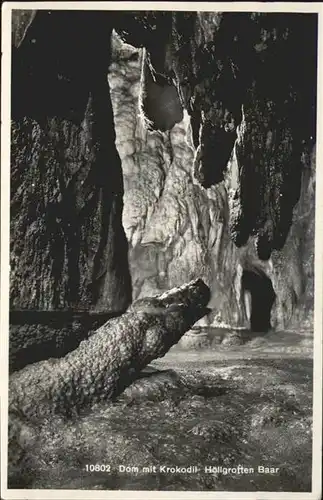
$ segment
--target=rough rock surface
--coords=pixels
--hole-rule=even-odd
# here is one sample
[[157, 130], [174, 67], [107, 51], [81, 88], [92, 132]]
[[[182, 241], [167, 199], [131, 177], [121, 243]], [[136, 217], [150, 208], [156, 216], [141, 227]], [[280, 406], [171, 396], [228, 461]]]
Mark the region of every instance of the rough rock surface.
[[127, 243], [121, 221], [123, 185], [120, 161], [115, 145], [115, 134], [107, 74], [109, 64], [111, 27], [108, 13], [76, 11], [72, 12], [48, 11], [27, 12], [13, 11], [13, 36], [12, 69], [11, 201], [11, 245], [10, 306], [12, 310], [61, 310], [119, 312], [126, 309], [131, 300], [131, 286], [127, 260]]
[[[224, 180], [205, 190], [193, 176], [195, 148], [191, 136], [193, 120], [185, 110], [183, 121], [174, 107], [178, 104], [173, 97], [168, 101], [169, 119], [173, 117], [172, 130], [153, 130], [156, 117], [149, 121], [143, 103], [150, 89], [145, 83], [147, 68], [147, 50], [138, 49], [123, 43], [118, 36], [113, 36], [112, 62], [109, 72], [109, 78], [116, 131], [116, 143], [122, 162], [125, 189], [124, 200], [123, 223], [129, 243], [129, 256], [134, 298], [156, 293], [198, 276], [202, 277], [211, 289], [211, 314], [202, 320], [201, 325], [228, 325], [242, 327], [250, 325], [250, 311], [246, 305], [243, 275], [247, 271], [270, 279], [275, 298], [269, 318], [273, 327], [284, 328], [302, 321], [311, 326], [313, 309], [315, 173], [315, 153], [308, 154], [305, 145], [301, 159], [300, 197], [294, 208], [291, 223], [285, 244], [281, 250], [273, 250], [268, 260], [261, 260], [257, 254], [257, 236], [250, 236], [246, 244], [239, 248], [233, 243], [231, 236], [232, 222], [237, 215], [236, 194], [241, 183], [241, 161], [237, 159], [241, 136], [240, 132], [227, 167], [223, 170]], [[261, 288], [253, 291], [253, 302], [262, 294]], [[283, 168], [284, 162], [277, 161], [275, 169]], [[270, 188], [272, 180], [268, 175], [266, 182]], [[271, 123], [274, 128], [276, 119], [273, 113]], [[258, 190], [253, 182], [253, 191]], [[278, 190], [275, 195], [280, 199]], [[162, 88], [166, 87], [164, 80]]]
[[[316, 131], [317, 15], [263, 13], [131, 12], [120, 16], [119, 32], [123, 38], [138, 47], [146, 47], [145, 59], [156, 82], [161, 87], [167, 83], [177, 88], [179, 98], [191, 117], [192, 140], [195, 150], [194, 166], [195, 176], [203, 186], [208, 187], [222, 181], [234, 144], [239, 168], [238, 184], [233, 196], [235, 210], [231, 210], [231, 236], [238, 246], [246, 244], [249, 236], [256, 235], [258, 256], [267, 261], [273, 249], [281, 249], [285, 243], [291, 222], [293, 208], [298, 199], [300, 190], [302, 155], [311, 151]], [[278, 67], [280, 76], [273, 79]], [[146, 114], [149, 122], [149, 110], [145, 108]], [[168, 112], [174, 113], [172, 105]], [[305, 37], [298, 36], [301, 31]], [[156, 36], [159, 42], [156, 48]]]
[[[251, 321], [243, 285], [244, 271], [260, 274], [270, 279], [276, 296], [271, 315], [271, 325], [279, 328], [306, 319], [306, 309], [312, 309], [313, 285], [315, 96], [316, 16], [308, 15], [158, 12], [98, 14], [20, 11], [13, 18], [12, 159], [11, 237], [11, 309], [96, 311], [119, 313], [131, 302], [131, 286], [126, 257], [127, 245], [121, 222], [123, 185], [119, 158], [115, 146], [115, 126], [125, 185], [123, 222], [130, 246], [129, 252], [134, 298], [160, 292], [199, 276], [210, 285], [212, 314], [203, 323], [248, 326]], [[110, 36], [113, 25], [126, 40], [141, 50], [115, 42], [109, 79], [112, 95], [112, 107], [106, 77], [110, 60]], [[284, 69], [277, 79], [271, 79], [278, 65]], [[75, 33], [72, 41], [69, 26], [72, 14]], [[105, 49], [96, 59], [91, 56], [103, 45]], [[24, 99], [24, 88], [30, 88], [28, 99]], [[300, 40], [300, 27], [306, 36]]]
[[210, 297], [208, 287], [200, 280], [196, 280], [153, 299], [142, 299], [138, 304], [134, 303], [130, 311], [120, 317], [110, 320], [100, 328], [88, 339], [81, 342], [78, 348], [59, 360], [51, 359], [28, 366], [11, 376], [9, 388], [9, 410], [18, 416], [37, 421], [51, 414], [59, 414], [63, 416], [71, 416], [83, 411], [97, 403], [115, 397], [131, 383], [145, 366], [157, 357], [164, 356], [173, 344], [177, 343], [182, 335], [199, 319], [208, 311], [206, 307]]
[[[214, 351], [182, 351], [178, 345], [171, 349], [164, 358], [155, 361], [142, 373], [142, 377], [124, 391], [115, 402], [103, 403], [84, 416], [63, 421], [57, 417], [45, 420], [44, 424], [12, 426], [14, 440], [10, 450], [9, 485], [13, 488], [38, 488], [107, 490], [224, 491], [284, 491], [292, 492], [311, 491], [312, 443], [312, 361], [311, 336], [301, 331], [292, 335], [271, 335], [262, 339], [263, 345], [250, 344], [238, 350]], [[205, 466], [237, 467], [238, 464], [254, 468], [254, 473], [205, 473]], [[195, 465], [200, 469], [197, 473], [164, 473], [159, 466], [184, 466]], [[111, 464], [110, 471], [104, 470], [87, 471], [86, 464]], [[258, 465], [277, 467], [277, 474], [258, 473]], [[138, 467], [138, 471], [119, 472], [119, 464]], [[155, 472], [145, 473], [141, 468], [148, 465], [156, 466]]]
[[228, 201], [224, 183], [206, 190], [194, 180], [192, 167], [194, 152], [187, 142], [188, 114], [168, 132], [147, 130], [145, 120], [138, 110], [138, 100], [142, 100], [141, 72], [144, 54], [128, 45], [123, 44], [116, 35], [113, 39], [113, 57], [109, 72], [109, 78], [116, 131], [116, 143], [122, 162], [125, 189], [124, 200], [123, 223], [129, 243], [129, 261], [131, 272], [134, 298], [154, 294], [180, 284], [186, 280], [200, 275], [211, 288], [210, 308], [215, 307], [208, 323], [216, 316], [218, 322], [223, 321], [238, 325], [246, 325], [247, 321], [241, 289], [241, 268], [238, 255], [239, 251], [230, 239], [228, 228]]
[[[77, 13], [63, 15], [47, 11], [25, 14], [14, 22], [12, 148], [11, 309], [65, 310], [118, 312], [128, 306], [131, 299], [126, 242], [121, 223], [123, 186], [112, 117], [113, 108], [117, 147], [122, 161], [125, 188], [123, 222], [129, 243], [129, 256], [134, 298], [139, 298], [122, 317], [110, 320], [92, 335], [85, 317], [66, 327], [23, 325], [13, 329], [12, 347], [35, 350], [29, 346], [50, 344], [58, 353], [89, 335], [75, 350], [59, 360], [51, 359], [26, 367], [10, 377], [9, 484], [14, 488], [38, 488], [275, 491], [311, 491], [312, 332], [298, 327], [312, 324], [315, 167], [315, 52], [316, 20], [314, 16], [214, 13]], [[275, 328], [297, 327], [298, 332], [271, 332], [265, 337], [235, 330], [215, 332], [211, 341], [208, 328], [180, 343], [152, 365], [163, 372], [142, 373], [142, 368], [169, 349], [207, 310], [206, 305], [213, 307], [203, 326], [227, 323], [239, 327], [257, 323], [264, 310]], [[117, 470], [86, 472], [86, 463], [135, 465], [198, 464], [198, 474], [121, 473]], [[241, 462], [257, 471], [251, 475], [204, 473], [205, 465], [235, 466]], [[138, 50], [115, 41], [107, 83], [112, 26]], [[212, 291], [200, 281], [169, 294], [140, 299], [179, 285], [200, 275]], [[271, 476], [257, 472], [258, 465], [276, 464], [280, 472]], [[256, 294], [267, 300], [266, 309], [255, 312]], [[277, 67], [284, 68], [276, 79]], [[26, 100], [24, 90], [32, 89]]]
[[10, 313], [9, 344], [9, 371], [12, 372], [20, 369], [29, 364], [49, 358], [61, 358], [78, 346], [80, 342], [90, 336], [109, 319], [116, 315], [106, 314], [89, 314], [83, 313], [79, 314], [66, 312], [53, 312], [49, 311], [33, 313], [33, 311], [16, 311]]

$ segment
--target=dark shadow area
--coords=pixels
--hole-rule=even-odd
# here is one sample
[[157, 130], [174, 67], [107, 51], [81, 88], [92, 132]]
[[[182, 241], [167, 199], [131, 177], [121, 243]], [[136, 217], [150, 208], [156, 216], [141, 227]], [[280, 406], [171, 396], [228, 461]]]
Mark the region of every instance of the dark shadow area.
[[[80, 124], [83, 120], [89, 94], [100, 82], [104, 92], [108, 86], [103, 76], [108, 70], [110, 55], [110, 45], [111, 27], [108, 13], [96, 11], [91, 12], [77, 11], [55, 11], [38, 11], [18, 49], [13, 46], [12, 55], [11, 113], [13, 121], [27, 116], [45, 124], [48, 116], [55, 116]], [[28, 88], [28, 99], [24, 96]], [[102, 51], [97, 49], [104, 46]], [[92, 56], [97, 53], [97, 57]]]
[[242, 287], [243, 291], [249, 291], [251, 295], [251, 305], [250, 328], [253, 331], [262, 332], [266, 332], [271, 329], [270, 316], [271, 310], [276, 296], [272, 286], [271, 280], [266, 275], [260, 271], [256, 271], [244, 270], [242, 277]]
[[23, 311], [11, 311], [10, 316], [9, 339], [9, 369], [10, 373], [21, 369], [30, 364], [50, 358], [60, 358], [77, 348], [81, 341], [86, 339], [90, 336], [102, 325], [114, 317], [120, 316], [124, 311], [105, 313], [98, 313], [67, 311], [40, 311], [27, 310]]
[[143, 68], [144, 76], [142, 84], [142, 94], [140, 106], [141, 111], [145, 117], [146, 127], [151, 130], [158, 130], [163, 132], [172, 129], [176, 123], [180, 123], [183, 118], [183, 109], [175, 86], [169, 83], [168, 80], [161, 75], [155, 74], [153, 77], [146, 63]]

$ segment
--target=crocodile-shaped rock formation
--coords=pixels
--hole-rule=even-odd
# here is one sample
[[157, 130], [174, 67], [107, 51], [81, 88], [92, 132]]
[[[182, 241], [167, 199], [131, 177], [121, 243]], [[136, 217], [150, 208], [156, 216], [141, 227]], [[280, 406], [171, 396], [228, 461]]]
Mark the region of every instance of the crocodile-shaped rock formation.
[[175, 288], [157, 297], [140, 300], [132, 305], [128, 311], [120, 317], [110, 320], [101, 327], [88, 339], [81, 342], [79, 347], [61, 359], [51, 359], [30, 365], [11, 376], [9, 387], [9, 411], [33, 422], [52, 414], [58, 414], [68, 418], [101, 401], [112, 399], [122, 392], [139, 374], [142, 369], [155, 358], [164, 356], [167, 352], [193, 324], [208, 312], [207, 305], [210, 298], [209, 288], [198, 278], [179, 288]]

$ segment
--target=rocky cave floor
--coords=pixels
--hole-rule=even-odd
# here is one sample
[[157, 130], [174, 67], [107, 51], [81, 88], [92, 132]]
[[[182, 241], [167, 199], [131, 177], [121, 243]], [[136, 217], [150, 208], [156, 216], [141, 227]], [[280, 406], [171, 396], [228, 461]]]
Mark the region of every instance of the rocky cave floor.
[[[273, 332], [263, 335], [213, 329], [195, 334], [191, 332], [163, 358], [155, 361], [144, 370], [142, 377], [124, 392], [115, 402], [98, 406], [76, 421], [64, 422], [58, 419], [48, 421], [40, 428], [24, 431], [25, 457], [9, 470], [9, 488], [168, 490], [265, 491], [311, 491], [312, 425], [312, 332], [305, 330], [294, 332]], [[240, 464], [255, 469], [255, 474], [226, 474], [205, 472], [204, 468], [211, 466], [236, 467]], [[159, 473], [159, 465], [188, 467], [197, 466], [200, 470], [195, 473]], [[98, 472], [86, 472], [86, 464], [102, 464], [110, 467], [110, 471]], [[257, 473], [260, 465], [280, 468], [276, 474]], [[139, 467], [139, 472], [119, 472], [119, 465]], [[157, 473], [142, 473], [141, 467], [155, 465]], [[206, 335], [212, 346], [206, 346]], [[37, 440], [29, 438], [37, 432]]]

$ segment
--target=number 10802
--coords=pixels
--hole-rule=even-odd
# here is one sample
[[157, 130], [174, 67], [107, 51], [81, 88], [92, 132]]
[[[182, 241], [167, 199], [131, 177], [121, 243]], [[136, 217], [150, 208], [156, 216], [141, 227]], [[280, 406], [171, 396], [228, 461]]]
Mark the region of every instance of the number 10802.
[[86, 464], [85, 466], [85, 470], [88, 472], [109, 472], [111, 471], [111, 467], [110, 465], [102, 464]]

